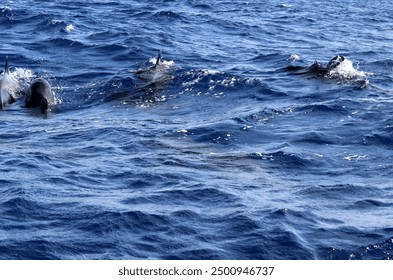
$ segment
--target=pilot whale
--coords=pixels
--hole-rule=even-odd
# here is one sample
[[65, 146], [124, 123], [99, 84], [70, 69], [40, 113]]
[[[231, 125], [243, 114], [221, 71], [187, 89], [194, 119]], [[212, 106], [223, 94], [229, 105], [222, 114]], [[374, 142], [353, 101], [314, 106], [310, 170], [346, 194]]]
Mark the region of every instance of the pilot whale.
[[50, 85], [46, 80], [42, 78], [38, 78], [33, 81], [30, 85], [28, 90], [26, 93], [26, 98], [25, 103], [27, 108], [40, 107], [42, 113], [47, 113], [51, 106], [55, 105], [55, 100], [53, 92]]
[[9, 70], [8, 56], [6, 56], [5, 59], [5, 67], [3, 75], [1, 79], [0, 80], [0, 108], [4, 110], [5, 106], [14, 102], [20, 97], [22, 96], [23, 90], [20, 84], [10, 75]]
[[325, 65], [320, 64], [317, 60], [311, 65], [306, 67], [302, 66], [297, 66], [291, 65], [286, 67], [285, 69], [294, 73], [295, 74], [300, 74], [300, 75], [304, 74], [313, 76], [318, 77], [325, 77], [330, 73], [333, 71], [343, 63], [347, 60], [344, 56], [340, 55], [336, 55]]
[[136, 84], [135, 91], [133, 94], [133, 98], [139, 102], [149, 104], [157, 102], [163, 99], [163, 95], [162, 94], [166, 89], [170, 82], [174, 79], [173, 67], [174, 61], [167, 61], [162, 59], [162, 50], [159, 50], [157, 56], [148, 61], [154, 65], [143, 67], [133, 71], [135, 75], [136, 79]]
[[138, 75], [139, 78], [145, 78], [145, 74], [149, 76], [149, 79], [151, 75], [160, 71], [160, 67], [158, 66], [162, 65], [162, 50], [159, 50], [156, 60], [153, 66], [145, 68], [142, 68], [135, 71], [135, 74]]
[[153, 61], [154, 65], [149, 67], [139, 69], [134, 72], [139, 81], [138, 88], [148, 92], [158, 92], [165, 88], [168, 83], [173, 79], [172, 71], [172, 67], [173, 62], [167, 62], [162, 60], [162, 50], [159, 50], [157, 57]]
[[343, 56], [341, 55], [337, 55], [334, 57], [327, 63], [326, 68], [327, 71], [330, 71], [336, 68], [347, 59]]

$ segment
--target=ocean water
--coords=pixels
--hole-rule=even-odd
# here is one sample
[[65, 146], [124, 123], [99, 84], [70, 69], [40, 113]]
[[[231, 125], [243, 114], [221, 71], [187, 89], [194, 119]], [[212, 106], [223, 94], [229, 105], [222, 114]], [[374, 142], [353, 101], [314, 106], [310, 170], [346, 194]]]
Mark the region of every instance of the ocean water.
[[[51, 0], [47, 1], [15, 0], [0, 2], [0, 57], [9, 56], [12, 75], [26, 86], [35, 78], [44, 77], [53, 86], [58, 105], [48, 114], [25, 108], [23, 98], [0, 111], [0, 259], [391, 259], [393, 252], [393, 50], [393, 9], [390, 1], [283, 1], [279, 0], [253, 1], [168, 1], [108, 1]], [[346, 56], [346, 62], [325, 75], [316, 75], [306, 67], [317, 61], [323, 66], [337, 54]], [[152, 69], [158, 50], [162, 50], [162, 61], [156, 69]]]

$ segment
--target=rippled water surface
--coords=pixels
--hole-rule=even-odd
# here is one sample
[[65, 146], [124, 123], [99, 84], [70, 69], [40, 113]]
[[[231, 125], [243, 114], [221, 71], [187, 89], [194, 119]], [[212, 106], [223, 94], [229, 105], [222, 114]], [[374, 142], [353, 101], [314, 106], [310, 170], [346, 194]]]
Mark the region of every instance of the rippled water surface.
[[[0, 111], [0, 259], [391, 259], [393, 252], [393, 186], [392, 182], [393, 138], [393, 11], [390, 1], [243, 1], [76, 1], [45, 1], [13, 0], [0, 3], [0, 56], [9, 56], [11, 74], [25, 87], [36, 77], [48, 79], [59, 103], [47, 116], [34, 109], [25, 109], [23, 98]], [[323, 66], [337, 53], [346, 56], [346, 64], [324, 75], [316, 75], [307, 68], [317, 60]], [[160, 49], [163, 57], [156, 69], [151, 68]]]

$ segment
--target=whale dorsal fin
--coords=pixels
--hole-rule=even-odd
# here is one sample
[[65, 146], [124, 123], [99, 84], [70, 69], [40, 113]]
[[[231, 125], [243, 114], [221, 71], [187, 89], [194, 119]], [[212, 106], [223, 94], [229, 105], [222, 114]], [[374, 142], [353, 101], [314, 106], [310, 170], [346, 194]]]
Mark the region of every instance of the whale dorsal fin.
[[4, 72], [8, 74], [9, 73], [9, 69], [8, 56], [6, 56], [5, 59], [5, 68]]
[[162, 54], [162, 50], [159, 50], [156, 62], [155, 66], [156, 68], [159, 64], [161, 60]]

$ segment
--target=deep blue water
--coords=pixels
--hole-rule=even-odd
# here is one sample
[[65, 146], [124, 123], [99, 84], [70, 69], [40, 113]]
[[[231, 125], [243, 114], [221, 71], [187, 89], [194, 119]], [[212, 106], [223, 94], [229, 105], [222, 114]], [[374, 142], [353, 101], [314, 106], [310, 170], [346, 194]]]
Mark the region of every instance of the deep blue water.
[[[393, 9], [390, 1], [218, 1], [139, 1], [15, 0], [2, 2], [0, 6], [0, 57], [9, 56], [12, 75], [25, 85], [37, 77], [45, 77], [51, 84], [59, 101], [54, 111], [44, 116], [37, 110], [23, 108], [23, 98], [0, 112], [0, 259], [391, 259], [393, 252]], [[325, 64], [336, 54], [344, 55], [350, 63], [334, 75], [318, 77], [293, 73], [287, 66], [307, 67], [315, 61]], [[164, 51], [160, 71], [139, 75], [136, 70], [152, 66], [159, 49]]]

